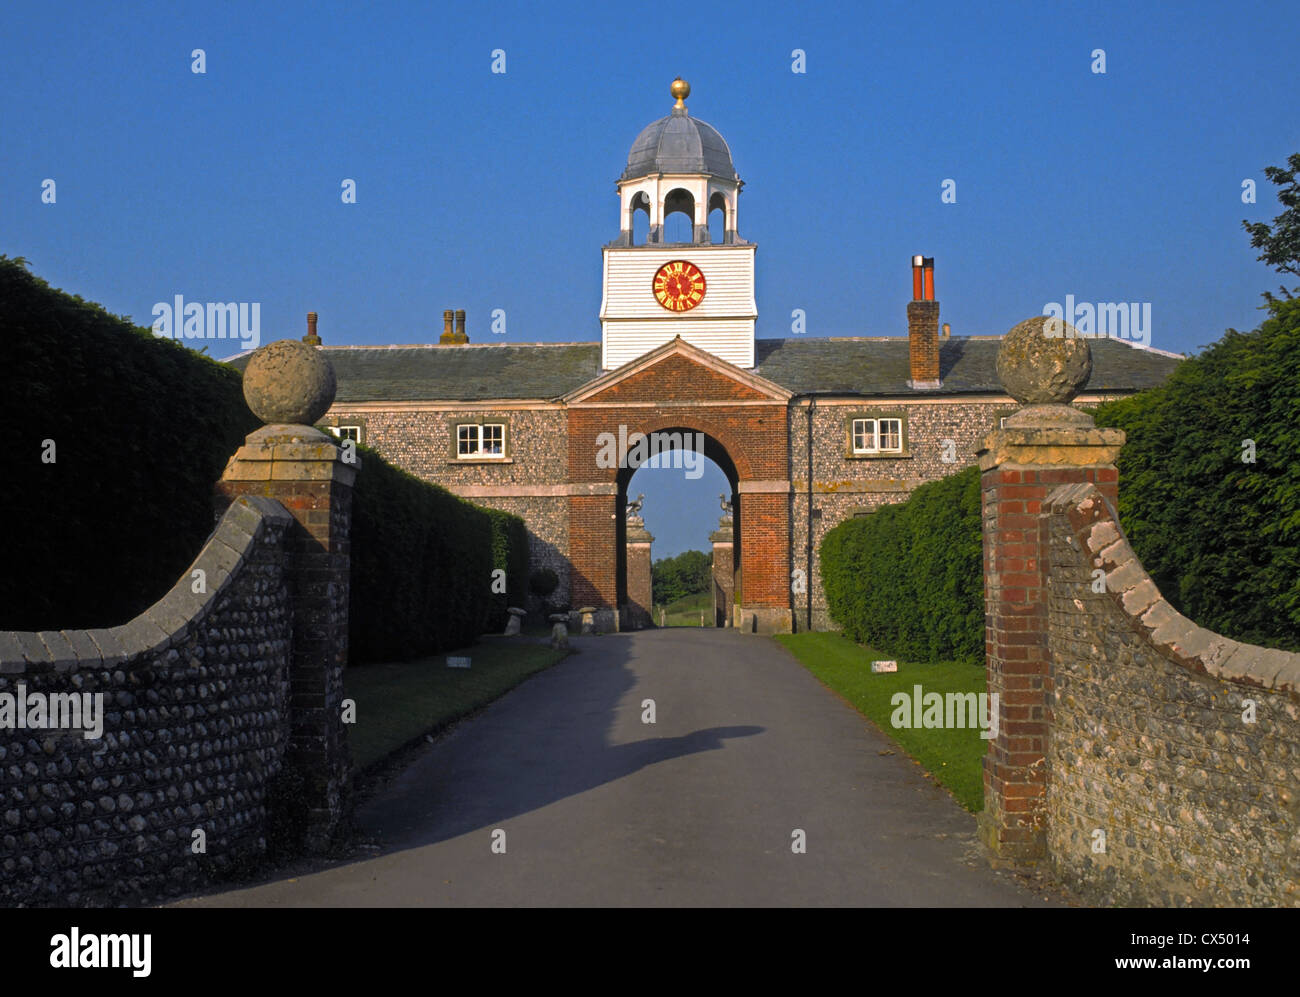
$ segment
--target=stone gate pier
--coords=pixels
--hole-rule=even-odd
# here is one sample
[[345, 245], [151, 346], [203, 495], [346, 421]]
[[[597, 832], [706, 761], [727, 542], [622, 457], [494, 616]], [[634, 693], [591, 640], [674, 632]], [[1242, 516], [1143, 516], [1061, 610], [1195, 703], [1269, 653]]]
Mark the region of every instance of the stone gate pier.
[[1097, 428], [1090, 416], [1068, 404], [1091, 374], [1089, 341], [1038, 316], [1015, 327], [1004, 340], [996, 363], [1004, 386], [1023, 407], [983, 441], [982, 470], [987, 692], [998, 695], [998, 729], [984, 762], [985, 808], [978, 818], [980, 837], [994, 857], [1016, 863], [1047, 861], [1057, 876], [1098, 902], [1142, 906], [1300, 906], [1300, 655], [1243, 644], [1199, 627], [1166, 602], [1132, 551], [1116, 515], [1121, 430]]
[[159, 894], [210, 886], [259, 861], [274, 845], [323, 851], [346, 816], [349, 767], [341, 713], [342, 673], [347, 653], [351, 489], [360, 461], [311, 427], [334, 398], [334, 373], [323, 356], [306, 344], [281, 341], [256, 352], [243, 381], [251, 409], [269, 425], [253, 433], [231, 460], [216, 490], [217, 524], [194, 561], [165, 596], [134, 619], [112, 628], [0, 633], [0, 695], [26, 702], [56, 703], [76, 711], [39, 729], [0, 728], [0, 906], [71, 906], [150, 902]]
[[643, 629], [652, 624], [653, 600], [652, 561], [651, 549], [654, 538], [647, 530], [642, 516], [638, 514], [626, 517], [626, 565], [627, 599], [624, 628], [629, 629]]
[[323, 851], [346, 812], [350, 765], [342, 716], [343, 672], [348, 658], [351, 510], [353, 485], [361, 463], [354, 447], [336, 445], [331, 437], [312, 427], [328, 409], [335, 395], [334, 372], [322, 353], [303, 343], [284, 339], [258, 351], [244, 373], [244, 391], [252, 412], [268, 424], [251, 434], [229, 462], [215, 490], [218, 514], [239, 495], [254, 495], [275, 500], [294, 518], [286, 541], [293, 619], [290, 671], [290, 733], [287, 762], [300, 776], [298, 807], [308, 850]]

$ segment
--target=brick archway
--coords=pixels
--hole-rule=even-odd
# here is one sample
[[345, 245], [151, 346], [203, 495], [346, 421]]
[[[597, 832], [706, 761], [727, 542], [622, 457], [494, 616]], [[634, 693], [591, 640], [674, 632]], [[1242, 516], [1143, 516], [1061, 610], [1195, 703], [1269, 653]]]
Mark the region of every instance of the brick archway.
[[[714, 436], [694, 427], [667, 424], [638, 430], [653, 439], [663, 436], [674, 442], [679, 438], [685, 448], [697, 449], [720, 470], [727, 479], [737, 538], [742, 534], [743, 512], [738, 493], [740, 474], [727, 448]], [[614, 500], [616, 530], [614, 548], [618, 560], [616, 565], [617, 605], [621, 608], [631, 606], [637, 601], [629, 590], [627, 556], [627, 522], [622, 513], [629, 499], [629, 485], [642, 464], [638, 462], [617, 469], [616, 482], [617, 490]], [[732, 563], [726, 567], [728, 577], [735, 578], [741, 563], [742, 542], [736, 542], [732, 549]], [[727, 619], [731, 619], [731, 606], [726, 606]], [[647, 614], [652, 607], [647, 604], [641, 607]]]
[[620, 544], [624, 536], [622, 496], [635, 467], [601, 466], [598, 456], [610, 436], [630, 441], [635, 433], [690, 431], [705, 435], [705, 453], [725, 471], [738, 500], [737, 541], [739, 622], [742, 628], [770, 632], [792, 628], [790, 490], [788, 460], [788, 394], [683, 342], [675, 341], [568, 397], [571, 589], [573, 605], [618, 610], [620, 606]]

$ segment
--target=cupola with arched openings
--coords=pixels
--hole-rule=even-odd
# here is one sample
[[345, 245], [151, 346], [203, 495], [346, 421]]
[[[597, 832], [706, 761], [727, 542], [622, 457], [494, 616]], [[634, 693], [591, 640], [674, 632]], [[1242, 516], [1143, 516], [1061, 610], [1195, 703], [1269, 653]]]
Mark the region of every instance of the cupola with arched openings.
[[601, 310], [604, 369], [619, 366], [678, 336], [740, 367], [754, 366], [754, 244], [739, 237], [737, 199], [744, 185], [736, 171], [729, 146], [715, 127], [690, 115], [685, 103], [691, 86], [679, 77], [669, 87], [675, 102], [669, 114], [644, 127], [634, 142], [616, 185], [620, 203], [619, 235], [604, 248], [604, 292]]
[[[643, 214], [648, 232], [642, 243], [742, 244], [737, 231], [737, 200], [743, 184], [736, 172], [729, 147], [715, 127], [690, 115], [684, 102], [690, 91], [689, 84], [678, 78], [669, 90], [677, 100], [670, 114], [645, 126], [631, 147], [626, 166], [617, 183], [621, 206], [619, 235], [612, 246], [631, 246], [637, 244], [634, 234], [637, 213]], [[685, 216], [687, 238], [671, 238], [666, 231], [666, 219], [679, 213]], [[710, 219], [715, 212], [721, 214], [720, 238], [710, 237]]]

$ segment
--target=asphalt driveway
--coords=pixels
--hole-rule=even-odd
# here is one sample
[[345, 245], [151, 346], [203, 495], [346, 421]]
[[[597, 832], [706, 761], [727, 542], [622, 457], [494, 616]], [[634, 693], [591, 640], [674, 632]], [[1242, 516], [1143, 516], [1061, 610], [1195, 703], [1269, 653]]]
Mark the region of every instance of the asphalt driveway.
[[[977, 849], [973, 818], [921, 774], [890, 742], [769, 638], [718, 630], [670, 629], [574, 639], [578, 653], [530, 680], [420, 752], [407, 769], [358, 810], [357, 821], [375, 844], [365, 857], [257, 886], [183, 901], [183, 905], [255, 906], [708, 905], [1045, 906], [1045, 899], [1009, 873], [992, 870]], [[643, 700], [653, 699], [657, 723], [643, 724]], [[791, 850], [801, 830], [807, 851]]]

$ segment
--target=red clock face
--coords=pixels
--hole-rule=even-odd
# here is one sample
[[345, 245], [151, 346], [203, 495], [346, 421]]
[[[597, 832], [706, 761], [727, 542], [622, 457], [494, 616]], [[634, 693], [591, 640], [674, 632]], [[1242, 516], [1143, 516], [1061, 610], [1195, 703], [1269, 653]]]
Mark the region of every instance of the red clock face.
[[702, 301], [706, 288], [705, 278], [697, 266], [687, 261], [672, 261], [663, 265], [656, 273], [653, 280], [653, 292], [660, 305], [669, 311], [684, 312], [693, 308]]

